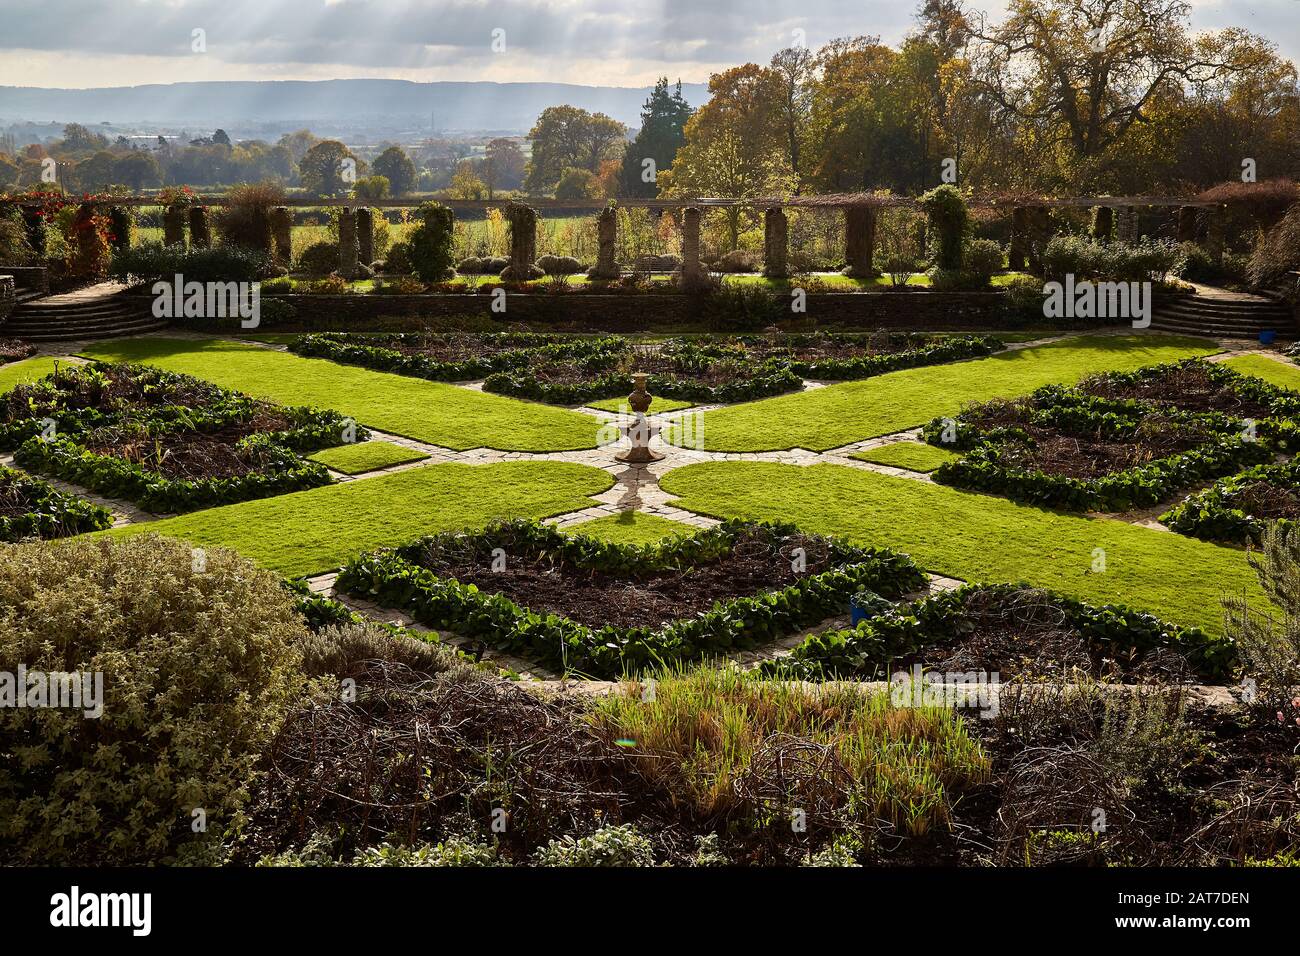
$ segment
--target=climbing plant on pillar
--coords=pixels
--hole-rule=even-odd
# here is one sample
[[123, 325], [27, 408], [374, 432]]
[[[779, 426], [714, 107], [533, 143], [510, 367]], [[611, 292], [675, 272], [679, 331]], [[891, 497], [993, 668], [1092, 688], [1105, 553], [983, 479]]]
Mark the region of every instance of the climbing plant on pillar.
[[962, 244], [969, 225], [969, 217], [965, 201], [957, 187], [949, 183], [935, 188], [924, 194], [919, 201], [920, 208], [927, 214], [929, 227], [930, 257], [934, 266], [940, 270], [960, 271], [962, 264]]
[[410, 234], [408, 240], [412, 268], [416, 275], [425, 282], [441, 282], [453, 276], [453, 239], [454, 215], [451, 209], [431, 200], [422, 204], [418, 210], [419, 224]]
[[544, 273], [534, 265], [536, 258], [536, 233], [538, 216], [535, 210], [524, 204], [511, 202], [505, 209], [505, 217], [509, 225], [510, 239], [510, 264], [501, 274], [501, 279], [520, 281], [541, 277]]

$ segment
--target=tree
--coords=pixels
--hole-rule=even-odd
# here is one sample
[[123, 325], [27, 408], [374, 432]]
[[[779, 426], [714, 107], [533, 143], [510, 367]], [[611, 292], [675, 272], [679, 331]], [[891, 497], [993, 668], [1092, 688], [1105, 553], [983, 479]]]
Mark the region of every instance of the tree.
[[134, 192], [138, 193], [145, 188], [159, 186], [162, 182], [162, 171], [153, 155], [145, 151], [135, 150], [123, 156], [118, 157], [113, 164], [112, 175], [114, 181], [128, 187]]
[[787, 160], [794, 178], [795, 194], [799, 192], [803, 171], [801, 160], [801, 141], [804, 136], [810, 109], [811, 92], [809, 86], [816, 59], [807, 47], [791, 47], [782, 50], [773, 56], [770, 67], [776, 77], [778, 97], [774, 105], [784, 133]]
[[212, 144], [217, 145], [231, 146], [232, 144], [229, 135], [222, 129], [218, 128], [214, 132], [211, 138]]
[[413, 162], [400, 147], [395, 145], [387, 148], [375, 159], [372, 165], [373, 172], [387, 179], [393, 195], [402, 196], [414, 191], [417, 180], [417, 171]]
[[351, 191], [354, 181], [348, 181], [344, 174], [347, 169], [359, 175], [364, 167], [363, 162], [352, 154], [344, 144], [336, 140], [324, 140], [311, 147], [299, 163], [299, 172], [303, 187], [309, 193], [319, 196], [337, 196]]
[[471, 200], [482, 199], [487, 187], [475, 172], [474, 165], [470, 160], [462, 160], [458, 165], [450, 186], [450, 191], [452, 198]]
[[302, 129], [292, 133], [284, 134], [277, 144], [287, 148], [290, 152], [295, 163], [300, 163], [311, 148], [322, 141], [307, 129]]
[[114, 155], [106, 150], [100, 150], [89, 158], [78, 163], [75, 168], [75, 183], [82, 191], [91, 192], [104, 190], [113, 185], [116, 180], [114, 168], [117, 160]]
[[80, 153], [103, 149], [109, 145], [106, 137], [92, 132], [82, 124], [76, 123], [70, 123], [64, 126], [62, 141], [57, 148], [60, 153]]
[[1065, 175], [1071, 176], [1117, 147], [1136, 125], [1145, 124], [1163, 95], [1180, 93], [1187, 84], [1207, 84], [1246, 70], [1253, 39], [1243, 31], [1228, 30], [1216, 35], [1191, 36], [1188, 27], [1191, 6], [1183, 0], [1145, 0], [1141, 3], [1112, 0], [1012, 0], [1006, 21], [991, 27], [981, 23], [972, 29], [979, 51], [978, 85], [1023, 129], [1021, 135], [1038, 138], [1054, 147]]
[[375, 200], [387, 198], [390, 192], [390, 184], [388, 179], [381, 175], [373, 175], [356, 180], [353, 190], [353, 197], [362, 200]]
[[487, 187], [489, 199], [493, 198], [495, 191], [499, 189], [517, 189], [522, 183], [526, 168], [526, 161], [519, 143], [515, 139], [505, 138], [494, 138], [486, 145], [483, 159], [479, 167], [479, 173]]
[[602, 161], [611, 156], [626, 134], [626, 126], [602, 113], [593, 114], [573, 106], [554, 106], [544, 110], [527, 136], [532, 145], [532, 155], [524, 185], [531, 193], [552, 190], [565, 170], [571, 167], [597, 172]]
[[[659, 171], [669, 169], [685, 140], [684, 128], [693, 112], [682, 96], [680, 80], [670, 93], [667, 77], [661, 77], [643, 106], [640, 129], [624, 153], [620, 170], [619, 190], [622, 196], [652, 198], [658, 194], [657, 176]], [[646, 160], [652, 160], [654, 166], [647, 170]]]
[[588, 170], [571, 167], [564, 171], [555, 188], [555, 199], [579, 200], [596, 199], [601, 197], [601, 187], [598, 177]]

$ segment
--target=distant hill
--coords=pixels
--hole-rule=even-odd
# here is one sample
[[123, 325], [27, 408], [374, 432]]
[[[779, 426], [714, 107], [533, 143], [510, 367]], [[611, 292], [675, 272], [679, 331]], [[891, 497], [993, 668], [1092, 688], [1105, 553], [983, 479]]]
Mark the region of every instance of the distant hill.
[[[369, 79], [343, 79], [322, 81], [185, 82], [127, 87], [80, 89], [0, 87], [0, 118], [4, 120], [129, 124], [186, 124], [202, 128], [236, 126], [242, 123], [277, 123], [311, 125], [313, 121], [371, 126], [410, 123], [425, 127], [434, 121], [439, 131], [507, 130], [526, 131], [545, 107], [562, 104], [603, 112], [632, 127], [639, 125], [640, 110], [651, 88], [594, 87], [555, 83], [432, 82]], [[705, 84], [683, 84], [683, 96], [696, 107], [708, 99]]]

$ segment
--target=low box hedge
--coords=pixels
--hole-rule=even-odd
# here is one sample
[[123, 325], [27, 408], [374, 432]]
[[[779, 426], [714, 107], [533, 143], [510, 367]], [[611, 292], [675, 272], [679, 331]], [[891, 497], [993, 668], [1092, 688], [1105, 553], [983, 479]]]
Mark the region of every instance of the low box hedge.
[[0, 498], [25, 510], [21, 513], [0, 516], [0, 541], [13, 542], [32, 537], [44, 539], [64, 537], [109, 528], [114, 518], [109, 510], [80, 498], [57, 491], [49, 483], [9, 468], [0, 468]]
[[1053, 592], [1042, 592], [1026, 584], [971, 584], [910, 604], [881, 610], [853, 628], [812, 635], [785, 657], [762, 664], [765, 676], [811, 680], [886, 678], [894, 661], [968, 632], [973, 626], [965, 610], [967, 599], [976, 594], [1012, 595], [1022, 591], [1034, 591], [1061, 609], [1065, 622], [1078, 629], [1092, 647], [1114, 658], [1129, 659], [1160, 648], [1178, 651], [1198, 674], [1209, 680], [1230, 679], [1238, 663], [1235, 644], [1230, 637], [1215, 637], [1200, 629], [1172, 624], [1152, 615], [1120, 604], [1093, 605]]
[[657, 631], [644, 627], [591, 627], [558, 615], [529, 610], [506, 597], [438, 575], [418, 563], [427, 553], [486, 554], [499, 547], [512, 554], [546, 555], [592, 573], [627, 574], [637, 571], [683, 569], [727, 555], [741, 534], [760, 534], [776, 543], [797, 533], [792, 525], [732, 521], [698, 533], [647, 546], [619, 545], [571, 534], [529, 520], [496, 524], [476, 533], [439, 535], [357, 556], [344, 567], [335, 586], [346, 592], [407, 613], [426, 626], [453, 631], [510, 652], [532, 655], [548, 664], [597, 677], [612, 677], [756, 646], [847, 610], [850, 595], [867, 588], [892, 597], [921, 589], [927, 579], [909, 557], [891, 550], [859, 548], [826, 538], [834, 566], [781, 589], [719, 602], [709, 611], [675, 621]]

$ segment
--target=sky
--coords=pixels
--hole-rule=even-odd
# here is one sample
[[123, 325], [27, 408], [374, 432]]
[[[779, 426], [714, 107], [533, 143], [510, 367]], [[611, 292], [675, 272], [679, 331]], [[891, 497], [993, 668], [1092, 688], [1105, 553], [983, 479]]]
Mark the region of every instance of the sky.
[[[747, 61], [766, 62], [774, 51], [800, 40], [814, 48], [834, 37], [872, 34], [894, 44], [908, 32], [916, 0], [0, 0], [0, 85], [75, 88], [209, 80], [372, 78], [567, 82], [587, 85], [646, 86], [662, 75], [688, 82], [706, 82], [710, 73]], [[1300, 0], [1192, 0], [1194, 29], [1245, 28], [1271, 39], [1283, 54], [1300, 63]], [[999, 0], [977, 0], [971, 5], [995, 18], [1003, 8]]]

